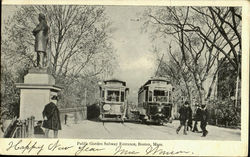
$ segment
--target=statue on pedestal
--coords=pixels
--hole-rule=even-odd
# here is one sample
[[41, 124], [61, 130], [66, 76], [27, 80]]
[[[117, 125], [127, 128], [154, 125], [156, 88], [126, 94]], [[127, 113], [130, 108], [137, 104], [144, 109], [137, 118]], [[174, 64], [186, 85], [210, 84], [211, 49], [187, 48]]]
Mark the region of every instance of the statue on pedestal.
[[45, 19], [45, 15], [40, 13], [38, 18], [39, 22], [39, 23], [36, 27], [32, 32], [35, 37], [35, 50], [37, 53], [37, 67], [42, 68], [48, 67], [47, 66], [48, 62], [47, 58], [48, 54], [47, 54], [48, 36], [49, 28]]

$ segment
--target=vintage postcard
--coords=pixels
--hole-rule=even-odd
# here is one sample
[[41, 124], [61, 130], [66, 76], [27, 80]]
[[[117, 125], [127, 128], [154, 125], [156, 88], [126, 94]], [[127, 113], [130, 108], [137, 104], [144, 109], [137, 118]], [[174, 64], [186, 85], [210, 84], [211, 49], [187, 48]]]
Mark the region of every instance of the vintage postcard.
[[154, 1], [146, 0], [117, 1], [113, 0], [93, 1], [53, 1], [45, 0], [37, 2], [31, 0], [16, 1], [4, 0], [2, 4], [1, 37], [1, 75], [0, 138], [0, 154], [9, 155], [78, 155], [85, 156], [89, 155], [108, 156], [248, 156], [249, 100], [249, 49], [250, 3], [245, 0], [214, 0], [209, 1], [159, 0]]

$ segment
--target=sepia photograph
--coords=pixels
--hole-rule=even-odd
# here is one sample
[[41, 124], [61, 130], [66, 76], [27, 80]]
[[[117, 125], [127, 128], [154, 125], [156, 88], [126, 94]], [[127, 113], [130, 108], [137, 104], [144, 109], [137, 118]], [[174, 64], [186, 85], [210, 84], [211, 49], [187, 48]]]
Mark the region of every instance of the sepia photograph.
[[[115, 155], [134, 155], [139, 153], [120, 150], [123, 142], [125, 146], [148, 146], [147, 140], [155, 140], [164, 142], [168, 140], [184, 141], [231, 141], [240, 142], [242, 138], [242, 97], [243, 80], [247, 78], [242, 73], [243, 64], [242, 60], [245, 56], [243, 50], [243, 7], [239, 5], [234, 6], [182, 5], [127, 5], [41, 4], [2, 4], [1, 35], [1, 74], [0, 139], [43, 139], [55, 141], [59, 139], [114, 140], [120, 139]], [[152, 152], [155, 148], [149, 144], [151, 151], [146, 148], [147, 155], [172, 155], [158, 151]], [[16, 149], [21, 144], [20, 140], [17, 144], [9, 143], [6, 150]], [[105, 141], [93, 145], [116, 145], [116, 143]], [[126, 140], [138, 140], [133, 143], [126, 143]]]

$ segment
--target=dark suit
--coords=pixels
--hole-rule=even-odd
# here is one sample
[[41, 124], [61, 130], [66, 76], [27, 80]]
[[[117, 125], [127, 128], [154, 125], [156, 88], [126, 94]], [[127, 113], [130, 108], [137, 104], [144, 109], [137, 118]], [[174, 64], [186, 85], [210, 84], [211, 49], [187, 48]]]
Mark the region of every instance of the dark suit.
[[206, 136], [208, 132], [206, 129], [206, 127], [208, 120], [208, 115], [209, 117], [208, 112], [208, 111], [205, 107], [204, 109], [201, 109], [201, 126], [200, 124], [203, 134], [203, 136]]
[[190, 117], [191, 114], [190, 109], [189, 107], [182, 106], [179, 111], [180, 117], [179, 116], [180, 124], [176, 131], [178, 133], [180, 130], [183, 125], [184, 127], [184, 134], [186, 134], [187, 126], [187, 122]]
[[43, 111], [43, 117], [47, 116], [45, 117], [48, 119], [44, 121], [43, 126], [45, 128], [53, 130], [61, 130], [61, 125], [59, 111], [56, 105], [52, 102], [50, 102], [50, 103], [46, 105]]
[[188, 107], [189, 111], [189, 115], [187, 125], [187, 132], [189, 130], [189, 126], [191, 131], [192, 129], [192, 110], [190, 106]]
[[193, 131], [194, 132], [198, 131], [197, 132], [199, 131], [197, 127], [198, 121], [200, 121], [201, 117], [201, 111], [200, 107], [197, 107], [196, 112], [195, 110], [195, 115], [194, 119], [195, 121]]

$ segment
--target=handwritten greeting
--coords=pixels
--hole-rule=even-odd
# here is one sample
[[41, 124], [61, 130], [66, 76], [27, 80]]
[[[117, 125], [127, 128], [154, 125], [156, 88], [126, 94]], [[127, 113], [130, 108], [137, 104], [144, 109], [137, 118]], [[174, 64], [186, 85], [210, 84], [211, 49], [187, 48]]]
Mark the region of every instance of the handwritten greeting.
[[[176, 155], [193, 154], [193, 152], [184, 150], [172, 151], [174, 150], [168, 150], [167, 147], [162, 144], [156, 143], [143, 143], [137, 142], [139, 143], [132, 142], [134, 143], [114, 142], [94, 142], [76, 141], [76, 144], [61, 142], [64, 140], [59, 140], [52, 142], [46, 142], [46, 144], [35, 140], [31, 140], [27, 142], [27, 140], [21, 140], [11, 140], [8, 144], [6, 151], [16, 151], [18, 155], [19, 153], [24, 154], [34, 154], [38, 155], [43, 153], [44, 154], [54, 154], [51, 152], [61, 152], [65, 153], [70, 152], [74, 152], [74, 155], [82, 155], [90, 153], [98, 155], [104, 153], [102, 152], [107, 152], [111, 155], [126, 155], [130, 156], [139, 155], [155, 156], [164, 155], [164, 156], [169, 155]], [[137, 149], [139, 147], [142, 149]]]

